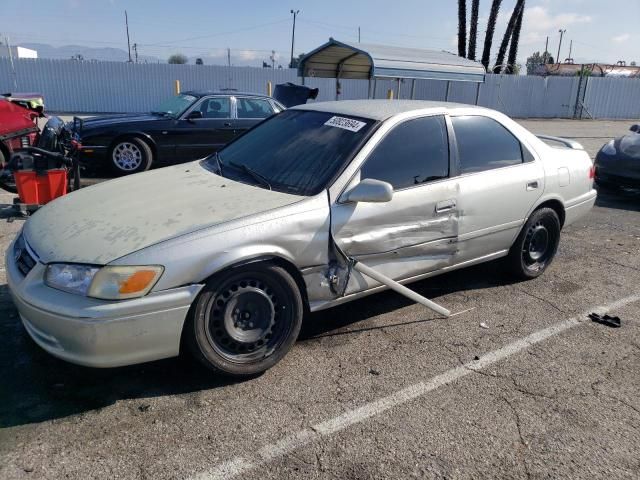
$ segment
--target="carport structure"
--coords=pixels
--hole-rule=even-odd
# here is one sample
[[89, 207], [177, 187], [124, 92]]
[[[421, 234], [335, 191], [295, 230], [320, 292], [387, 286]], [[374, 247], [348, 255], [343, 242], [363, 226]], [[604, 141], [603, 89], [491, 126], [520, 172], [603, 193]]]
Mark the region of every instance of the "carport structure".
[[410, 98], [414, 99], [416, 80], [431, 79], [447, 81], [446, 97], [445, 101], [449, 99], [451, 81], [477, 82], [476, 99], [477, 104], [480, 84], [484, 82], [486, 72], [482, 64], [447, 52], [431, 50], [369, 44], [343, 42], [330, 38], [328, 42], [317, 48], [300, 59], [298, 73], [304, 85], [305, 77], [328, 78], [336, 78], [336, 100], [338, 100], [341, 79], [352, 79], [369, 80], [368, 98], [375, 98], [376, 83], [377, 79], [396, 79], [398, 83], [398, 98], [400, 90], [400, 82], [404, 79], [412, 79]]

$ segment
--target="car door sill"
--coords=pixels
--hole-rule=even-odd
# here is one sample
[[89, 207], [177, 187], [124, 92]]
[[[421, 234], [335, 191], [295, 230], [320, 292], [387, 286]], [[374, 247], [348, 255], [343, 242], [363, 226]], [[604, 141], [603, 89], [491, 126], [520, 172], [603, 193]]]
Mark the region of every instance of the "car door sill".
[[[406, 284], [410, 283], [469, 266], [493, 260], [506, 256], [509, 250], [505, 249], [486, 255], [455, 264], [450, 266], [435, 270], [411, 277], [397, 281], [402, 284]], [[349, 294], [341, 297], [330, 300], [310, 301], [310, 311], [313, 312], [322, 310], [364, 297], [388, 289], [384, 284], [367, 290]]]

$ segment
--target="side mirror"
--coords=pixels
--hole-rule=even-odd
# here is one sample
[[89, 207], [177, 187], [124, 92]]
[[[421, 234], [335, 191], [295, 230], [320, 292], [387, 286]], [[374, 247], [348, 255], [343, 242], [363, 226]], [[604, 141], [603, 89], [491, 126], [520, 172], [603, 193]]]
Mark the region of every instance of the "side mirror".
[[635, 124], [630, 127], [630, 131], [637, 133], [640, 133], [640, 124]]
[[190, 112], [186, 118], [188, 120], [202, 119], [203, 117], [203, 115], [201, 111], [199, 110], [194, 110]]
[[393, 188], [391, 184], [383, 181], [372, 179], [364, 179], [354, 187], [346, 193], [345, 197], [344, 197], [347, 202], [378, 202], [376, 203], [389, 202], [393, 197]]

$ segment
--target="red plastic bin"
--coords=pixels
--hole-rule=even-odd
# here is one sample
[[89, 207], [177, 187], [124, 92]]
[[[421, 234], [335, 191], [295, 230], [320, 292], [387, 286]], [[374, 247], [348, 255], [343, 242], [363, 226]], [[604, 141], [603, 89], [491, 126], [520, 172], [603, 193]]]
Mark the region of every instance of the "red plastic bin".
[[15, 171], [14, 174], [15, 181], [20, 201], [25, 204], [32, 204], [43, 205], [67, 193], [67, 171], [64, 169], [52, 169], [40, 174], [35, 171]]

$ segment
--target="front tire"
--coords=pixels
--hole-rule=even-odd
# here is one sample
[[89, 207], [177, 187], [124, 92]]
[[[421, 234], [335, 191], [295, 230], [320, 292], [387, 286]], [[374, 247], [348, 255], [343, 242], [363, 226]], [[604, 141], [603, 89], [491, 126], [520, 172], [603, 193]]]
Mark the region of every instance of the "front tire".
[[542, 274], [551, 263], [556, 254], [559, 242], [561, 226], [557, 213], [552, 208], [541, 208], [532, 213], [513, 245], [507, 258], [507, 262], [509, 269], [517, 278], [525, 280], [536, 278]]
[[295, 281], [286, 270], [276, 265], [257, 263], [231, 269], [211, 279], [197, 298], [185, 327], [185, 339], [191, 353], [210, 369], [226, 375], [240, 377], [251, 376], [266, 371], [282, 359], [295, 343], [301, 328], [303, 313], [302, 297]]
[[109, 150], [109, 163], [112, 171], [119, 176], [145, 171], [149, 169], [153, 161], [153, 152], [147, 143], [138, 137], [131, 137], [118, 140]]

